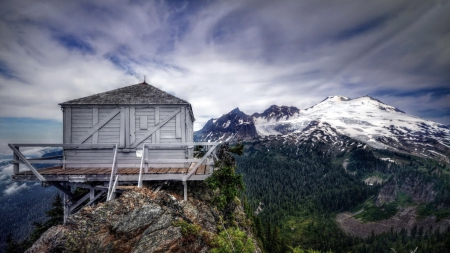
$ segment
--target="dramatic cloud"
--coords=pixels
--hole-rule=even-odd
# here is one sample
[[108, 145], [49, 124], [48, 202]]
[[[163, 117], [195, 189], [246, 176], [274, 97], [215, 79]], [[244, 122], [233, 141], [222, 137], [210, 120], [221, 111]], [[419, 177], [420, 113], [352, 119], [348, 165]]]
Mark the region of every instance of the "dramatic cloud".
[[365, 95], [373, 96], [408, 113], [450, 125], [450, 14], [450, 1], [424, 1], [418, 0], [376, 1], [211, 1], [119, 1], [113, 5], [110, 1], [11, 1], [0, 3], [0, 117], [23, 117], [61, 120], [62, 115], [57, 104], [68, 100], [141, 82], [145, 74], [147, 82], [193, 103], [197, 130], [208, 118], [221, 116], [237, 106], [246, 113], [261, 112], [272, 104], [297, 106], [302, 109], [313, 105], [329, 95], [342, 95], [354, 98]]

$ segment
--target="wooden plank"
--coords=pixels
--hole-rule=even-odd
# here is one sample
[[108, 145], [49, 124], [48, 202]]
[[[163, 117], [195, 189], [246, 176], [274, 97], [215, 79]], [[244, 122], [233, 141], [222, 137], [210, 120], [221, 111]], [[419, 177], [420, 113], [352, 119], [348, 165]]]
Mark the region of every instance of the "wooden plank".
[[171, 168], [164, 168], [160, 169], [157, 173], [159, 174], [163, 174], [167, 173], [170, 169]]
[[180, 168], [170, 168], [168, 172], [167, 170], [167, 173], [176, 174], [179, 169]]
[[[202, 163], [197, 163], [188, 173], [183, 179], [183, 181], [184, 181], [188, 180], [191, 175], [195, 173], [198, 168], [201, 164]], [[212, 146], [201, 159], [204, 161], [208, 158], [215, 149], [218, 146]]]
[[165, 124], [171, 119], [178, 113], [179, 113], [179, 110], [176, 110], [170, 115], [166, 118], [156, 125], [152, 127], [150, 127], [146, 134], [135, 142], [131, 147], [132, 148], [134, 148], [144, 141], [161, 127]]
[[[157, 126], [157, 122], [155, 121], [156, 117], [155, 115], [156, 113], [156, 108], [153, 108], [153, 117], [152, 119], [154, 127], [156, 124]], [[151, 142], [153, 143], [157, 143], [156, 138], [156, 133], [155, 133], [151, 135], [151, 139], [152, 137]]]
[[63, 121], [63, 142], [66, 143], [71, 143], [72, 138], [71, 134], [72, 132], [71, 124], [72, 125], [71, 119], [72, 121], [71, 108], [69, 107], [65, 107], [63, 112], [64, 116]]
[[200, 162], [204, 160], [200, 159], [150, 159], [146, 162], [153, 163], [176, 163], [193, 162]]
[[150, 168], [148, 171], [149, 174], [153, 174], [158, 172], [160, 169], [161, 168]]
[[203, 164], [197, 169], [196, 174], [205, 174], [205, 165]]
[[[98, 114], [98, 108], [93, 108], [92, 126], [96, 126], [94, 125], [98, 124], [99, 119]], [[92, 136], [92, 142], [93, 144], [97, 144], [98, 142], [98, 131], [96, 131]]]
[[119, 134], [120, 132], [119, 139], [119, 148], [125, 148], [125, 143], [126, 125], [126, 112], [125, 114], [126, 109], [122, 107], [120, 111], [120, 129]]
[[185, 134], [186, 126], [186, 111], [185, 107], [182, 107], [181, 110], [181, 142], [184, 143], [186, 142], [186, 132]]
[[77, 114], [88, 114], [92, 112], [91, 109], [92, 108], [85, 108], [87, 107], [79, 108], [74, 107], [72, 112], [74, 115]]
[[33, 173], [40, 181], [46, 181], [46, 179], [34, 168], [22, 154], [19, 150], [16, 149], [13, 145], [9, 144], [8, 145], [12, 150], [18, 157]]
[[179, 174], [184, 174], [188, 172], [188, 169], [186, 168], [180, 168], [178, 171]]
[[130, 113], [130, 109], [131, 108], [127, 107], [125, 109], [125, 147], [129, 147], [130, 145]]
[[[155, 107], [155, 125], [157, 125], [160, 121], [160, 109], [159, 107]], [[156, 131], [155, 136], [155, 143], [159, 143], [160, 141], [160, 129], [159, 127]], [[166, 124], [168, 122], [167, 120]], [[160, 126], [163, 127], [163, 126], [164, 125]]]
[[102, 127], [117, 115], [120, 111], [120, 109], [115, 109], [98, 123], [88, 131], [89, 132], [82, 137], [77, 140], [77, 143], [82, 143], [85, 141]]
[[140, 116], [139, 119], [140, 128], [138, 129], [143, 130], [147, 130], [148, 128], [148, 117], [146, 116]]
[[135, 136], [136, 130], [136, 122], [135, 109], [136, 108], [132, 107], [130, 109], [130, 145], [134, 143], [136, 139], [136, 134]]

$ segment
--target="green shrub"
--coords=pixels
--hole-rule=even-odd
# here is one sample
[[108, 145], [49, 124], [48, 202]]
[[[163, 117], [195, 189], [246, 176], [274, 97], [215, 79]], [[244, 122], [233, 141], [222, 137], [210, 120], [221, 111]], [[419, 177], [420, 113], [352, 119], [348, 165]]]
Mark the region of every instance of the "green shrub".
[[237, 228], [229, 228], [225, 230], [222, 230], [212, 243], [214, 248], [210, 251], [213, 253], [228, 253], [235, 252], [250, 253], [254, 252], [255, 248], [251, 239], [247, 235], [246, 233], [242, 231]]

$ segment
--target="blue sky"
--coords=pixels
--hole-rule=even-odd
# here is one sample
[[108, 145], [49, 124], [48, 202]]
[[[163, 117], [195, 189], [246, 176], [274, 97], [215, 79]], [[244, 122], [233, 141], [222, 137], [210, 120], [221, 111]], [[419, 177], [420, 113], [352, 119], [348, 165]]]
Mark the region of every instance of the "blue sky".
[[[197, 121], [195, 128], [200, 128], [210, 117], [217, 117], [237, 107], [249, 114], [260, 112], [274, 104], [296, 106], [301, 109], [311, 106], [332, 95], [341, 95], [353, 98], [369, 95], [413, 115], [445, 124], [450, 124], [450, 1], [395, 0], [375, 1], [346, 0], [340, 1], [249, 1], [65, 1], [48, 0], [36, 1], [5, 1], [0, 2], [0, 116], [2, 124], [11, 125], [12, 133], [2, 130], [0, 140], [20, 135], [20, 131], [27, 132], [30, 125], [48, 124], [50, 130], [63, 116], [57, 103], [141, 82], [145, 74], [146, 81], [192, 103]], [[16, 118], [21, 118], [23, 124], [17, 125]]]

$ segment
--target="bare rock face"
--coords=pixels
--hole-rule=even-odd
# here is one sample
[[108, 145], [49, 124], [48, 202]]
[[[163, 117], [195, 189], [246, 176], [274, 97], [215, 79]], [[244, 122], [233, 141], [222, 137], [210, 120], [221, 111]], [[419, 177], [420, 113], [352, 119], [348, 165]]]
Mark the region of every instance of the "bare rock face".
[[375, 205], [379, 207], [383, 205], [384, 204], [388, 204], [395, 201], [396, 200], [398, 191], [397, 188], [396, 184], [390, 183], [392, 184], [387, 184], [381, 188], [379, 192], [375, 201]]
[[[135, 253], [156, 252], [207, 252], [212, 248], [210, 238], [217, 234], [218, 223], [220, 214], [209, 206], [208, 202], [191, 197], [189, 201], [184, 201], [180, 195], [163, 191], [156, 193], [144, 188], [142, 189], [137, 188], [123, 193], [121, 197], [113, 201], [102, 203], [95, 207], [88, 207], [83, 209], [78, 213], [69, 217], [67, 224], [51, 228], [27, 251], [28, 253], [41, 252], [125, 252]], [[201, 231], [195, 236], [186, 236], [178, 222], [194, 225]]]
[[382, 187], [379, 192], [375, 201], [375, 205], [379, 207], [384, 204], [388, 204], [395, 201], [399, 192], [409, 195], [415, 203], [428, 203], [434, 200], [436, 192], [433, 188], [433, 184], [422, 180], [418, 178], [409, 177], [400, 182], [396, 182], [392, 180]]

